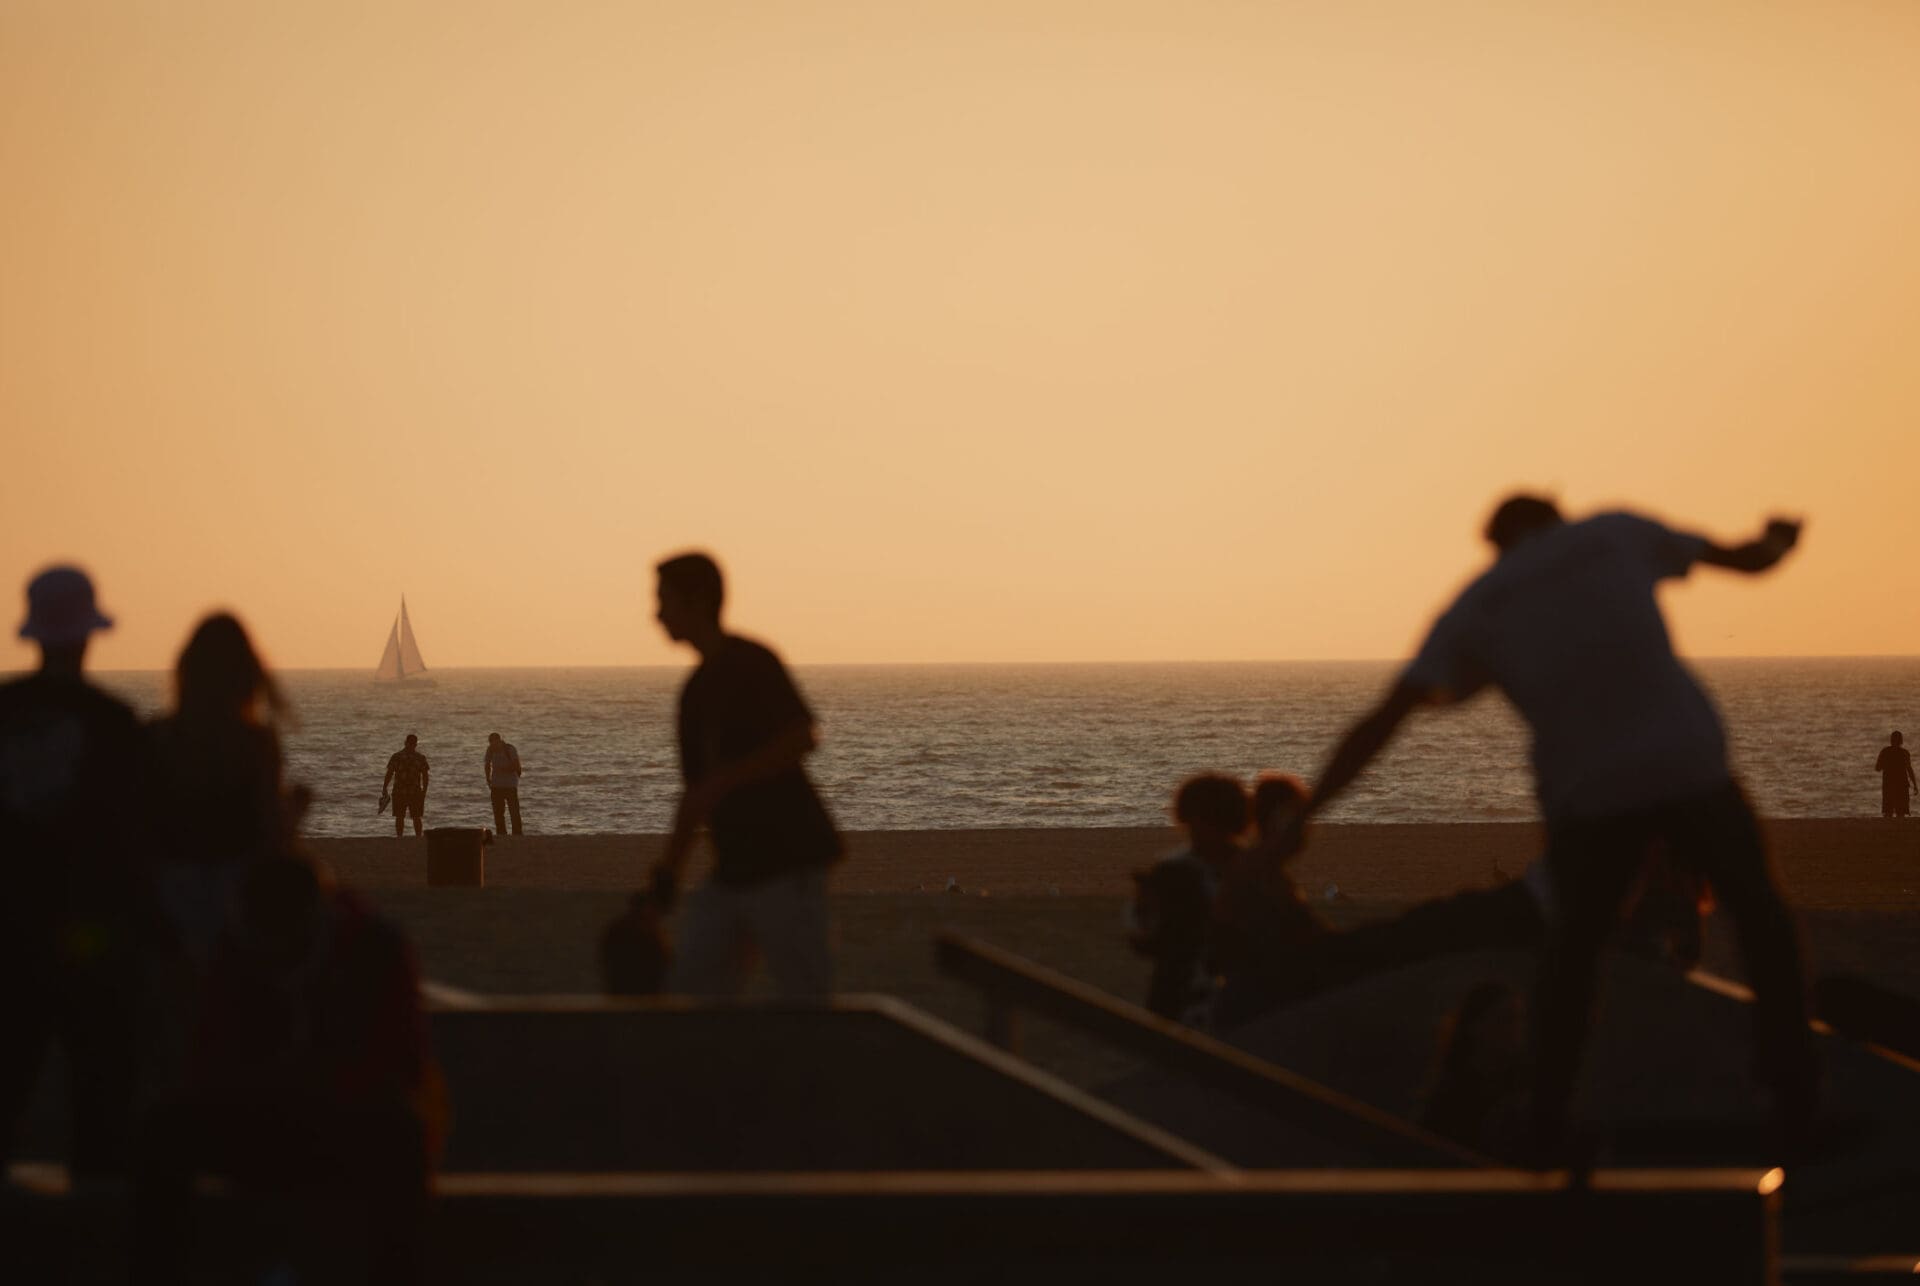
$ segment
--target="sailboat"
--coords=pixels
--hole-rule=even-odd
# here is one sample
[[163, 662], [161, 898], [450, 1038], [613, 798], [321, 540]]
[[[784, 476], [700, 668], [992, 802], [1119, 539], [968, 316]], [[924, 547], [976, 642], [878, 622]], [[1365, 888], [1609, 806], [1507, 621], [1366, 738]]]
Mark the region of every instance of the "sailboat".
[[434, 687], [434, 680], [425, 676], [426, 667], [417, 644], [403, 595], [399, 611], [391, 630], [374, 677], [378, 681], [406, 683], [410, 687]]

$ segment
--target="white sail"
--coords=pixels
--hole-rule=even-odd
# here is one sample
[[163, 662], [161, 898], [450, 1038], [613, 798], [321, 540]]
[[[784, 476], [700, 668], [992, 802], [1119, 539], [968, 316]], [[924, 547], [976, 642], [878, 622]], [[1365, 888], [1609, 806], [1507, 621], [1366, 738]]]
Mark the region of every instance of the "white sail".
[[400, 675], [404, 677], [423, 672], [427, 669], [417, 644], [403, 596], [398, 626]]
[[376, 679], [387, 680], [398, 680], [401, 676], [401, 649], [399, 623], [397, 618], [391, 630], [375, 675]]

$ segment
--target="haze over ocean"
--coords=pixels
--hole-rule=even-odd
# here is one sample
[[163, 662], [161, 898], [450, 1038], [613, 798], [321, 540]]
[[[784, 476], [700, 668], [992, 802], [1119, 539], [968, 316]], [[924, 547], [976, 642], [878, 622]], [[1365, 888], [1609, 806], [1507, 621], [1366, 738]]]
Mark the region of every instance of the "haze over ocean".
[[[823, 666], [795, 670], [819, 718], [823, 743], [811, 766], [842, 826], [854, 830], [1158, 825], [1177, 781], [1198, 770], [1313, 772], [1339, 732], [1395, 671], [1387, 662], [1283, 663]], [[625, 669], [438, 670], [436, 687], [414, 690], [374, 683], [365, 671], [295, 671], [282, 675], [299, 723], [285, 735], [290, 779], [310, 784], [318, 798], [306, 830], [319, 837], [379, 834], [392, 823], [374, 811], [386, 760], [411, 730], [434, 765], [427, 825], [491, 825], [480, 762], [491, 730], [517, 744], [528, 771], [521, 790], [529, 830], [550, 834], [664, 831], [678, 781], [673, 716], [682, 667]], [[1874, 755], [1895, 727], [1920, 736], [1920, 658], [1712, 659], [1694, 666], [1722, 707], [1736, 765], [1763, 814], [1788, 817], [1878, 816]], [[1523, 727], [1501, 699], [1488, 697], [1413, 720], [1385, 759], [1329, 812], [1330, 819], [1361, 822], [1523, 820], [1534, 817]], [[163, 673], [107, 673], [96, 677], [148, 714], [166, 705], [170, 679]]]

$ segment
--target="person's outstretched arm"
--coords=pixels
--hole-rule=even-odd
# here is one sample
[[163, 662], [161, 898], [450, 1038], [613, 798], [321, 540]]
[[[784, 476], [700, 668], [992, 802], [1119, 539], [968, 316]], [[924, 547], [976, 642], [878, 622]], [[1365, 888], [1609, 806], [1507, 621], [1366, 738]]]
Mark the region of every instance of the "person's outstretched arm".
[[1295, 808], [1281, 825], [1270, 828], [1279, 857], [1289, 856], [1299, 849], [1306, 822], [1338, 797], [1388, 745], [1402, 722], [1418, 706], [1434, 702], [1436, 693], [1422, 685], [1401, 679], [1371, 711], [1351, 726], [1323, 767], [1304, 805]]
[[1797, 543], [1802, 525], [1797, 520], [1770, 519], [1760, 536], [1743, 544], [1731, 547], [1708, 542], [1697, 558], [1699, 562], [1748, 574], [1766, 571], [1778, 563]]

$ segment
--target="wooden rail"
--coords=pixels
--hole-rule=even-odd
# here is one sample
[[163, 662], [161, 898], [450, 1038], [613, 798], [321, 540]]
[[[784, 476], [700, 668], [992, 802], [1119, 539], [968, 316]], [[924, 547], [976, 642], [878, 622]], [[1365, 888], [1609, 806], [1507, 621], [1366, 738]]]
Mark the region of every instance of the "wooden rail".
[[1383, 1161], [1488, 1168], [1497, 1163], [1467, 1147], [1249, 1053], [990, 944], [950, 931], [935, 935], [936, 962], [943, 972], [982, 991], [988, 1001], [988, 1038], [1010, 1050], [1017, 1048], [1019, 1012], [1030, 1012], [1096, 1035], [1110, 1044], [1238, 1098], [1304, 1132], [1352, 1146]]

